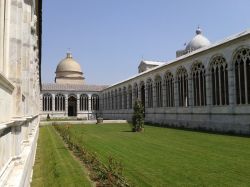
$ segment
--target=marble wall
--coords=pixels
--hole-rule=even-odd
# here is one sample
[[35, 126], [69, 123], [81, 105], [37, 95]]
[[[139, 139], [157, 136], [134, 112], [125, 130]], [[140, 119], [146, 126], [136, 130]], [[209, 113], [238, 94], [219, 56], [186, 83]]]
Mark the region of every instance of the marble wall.
[[40, 32], [38, 28], [40, 17], [40, 10], [36, 3], [40, 4], [39, 0], [1, 0], [0, 5], [0, 186], [29, 186], [32, 172], [32, 168], [34, 159], [39, 128], [39, 104], [40, 84], [39, 69], [40, 64], [39, 53]]

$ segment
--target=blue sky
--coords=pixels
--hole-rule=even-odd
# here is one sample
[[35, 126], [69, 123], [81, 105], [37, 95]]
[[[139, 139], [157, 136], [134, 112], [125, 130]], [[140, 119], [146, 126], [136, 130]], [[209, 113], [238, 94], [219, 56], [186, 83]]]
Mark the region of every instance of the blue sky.
[[56, 67], [60, 60], [64, 58], [69, 47], [76, 61], [81, 64], [87, 84], [112, 84], [127, 78], [137, 73], [137, 69], [141, 59], [148, 60], [165, 61], [174, 59], [176, 50], [184, 48], [184, 44], [190, 41], [195, 34], [195, 30], [199, 24], [202, 29], [204, 35], [212, 42], [217, 41], [250, 28], [250, 16], [249, 14], [250, 0], [191, 0], [187, 1], [179, 0], [175, 0], [171, 1], [167, 0], [43, 0], [43, 28], [42, 69], [42, 82], [53, 82], [54, 80]]

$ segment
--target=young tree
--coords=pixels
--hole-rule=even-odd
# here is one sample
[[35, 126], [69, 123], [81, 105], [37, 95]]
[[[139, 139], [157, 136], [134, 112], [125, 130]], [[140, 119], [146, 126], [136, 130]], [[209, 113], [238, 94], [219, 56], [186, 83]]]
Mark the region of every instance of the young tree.
[[141, 102], [137, 100], [134, 105], [134, 113], [132, 119], [132, 131], [135, 132], [139, 132], [143, 130], [144, 126], [144, 110], [143, 106]]

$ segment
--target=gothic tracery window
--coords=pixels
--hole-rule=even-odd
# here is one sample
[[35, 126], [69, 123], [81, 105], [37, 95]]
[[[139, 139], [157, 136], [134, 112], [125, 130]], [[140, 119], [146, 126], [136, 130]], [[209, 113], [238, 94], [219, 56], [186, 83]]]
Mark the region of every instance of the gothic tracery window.
[[157, 76], [155, 80], [155, 89], [156, 93], [155, 91], [156, 95], [156, 106], [158, 107], [162, 107], [162, 80], [160, 76]]
[[108, 102], [108, 105], [107, 106], [109, 111], [111, 108], [111, 99], [110, 92], [108, 92], [108, 100], [107, 98]]
[[80, 111], [87, 111], [88, 109], [88, 95], [84, 94], [81, 94], [80, 97]]
[[118, 93], [116, 88], [115, 90], [115, 97], [114, 95], [115, 99], [115, 109], [118, 109]]
[[153, 84], [151, 79], [150, 78], [147, 82], [147, 106], [148, 108], [152, 108], [153, 106]]
[[135, 83], [134, 86], [134, 91], [133, 89], [134, 93], [134, 97], [136, 101], [139, 97], [139, 92], [137, 83]]
[[195, 62], [193, 65], [191, 70], [193, 83], [193, 92], [194, 106], [205, 106], [206, 104], [206, 82], [205, 69], [204, 65], [200, 62]]
[[128, 90], [128, 108], [131, 109], [132, 109], [132, 87], [133, 86], [129, 85]]
[[119, 90], [119, 109], [122, 109], [122, 91], [120, 87]]
[[99, 96], [95, 94], [94, 93], [91, 97], [91, 109], [94, 110], [99, 110]]
[[179, 102], [179, 106], [184, 107], [184, 106], [188, 106], [189, 105], [188, 94], [188, 77], [187, 70], [183, 67], [182, 66], [177, 69], [177, 78], [178, 90]]
[[250, 102], [250, 49], [248, 48], [243, 48], [238, 51], [237, 52], [234, 57], [235, 72], [236, 94], [236, 100], [237, 104], [249, 104]]
[[64, 111], [65, 109], [65, 96], [62, 94], [57, 94], [55, 97], [55, 111]]
[[112, 89], [111, 94], [111, 109], [114, 110], [114, 93]]
[[43, 95], [43, 111], [52, 111], [52, 95], [48, 93], [44, 94]]
[[166, 96], [165, 94], [166, 100], [166, 107], [173, 107], [174, 105], [174, 81], [173, 74], [171, 72], [167, 72], [165, 75], [165, 88], [166, 92], [165, 90]]
[[124, 87], [123, 92], [123, 104], [124, 104], [123, 108], [126, 109], [127, 109], [127, 91], [126, 87]]
[[228, 69], [226, 61], [222, 56], [218, 56], [212, 59], [212, 63], [210, 65], [211, 76], [212, 86], [212, 104], [215, 105], [228, 105], [229, 103], [228, 84]]

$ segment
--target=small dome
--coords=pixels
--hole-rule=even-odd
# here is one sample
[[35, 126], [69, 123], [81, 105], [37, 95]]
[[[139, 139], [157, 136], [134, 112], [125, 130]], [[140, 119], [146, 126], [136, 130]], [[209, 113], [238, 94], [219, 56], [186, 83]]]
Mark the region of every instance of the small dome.
[[186, 47], [186, 51], [193, 51], [203, 47], [208, 46], [211, 44], [209, 40], [205, 37], [202, 34], [202, 30], [198, 27], [196, 31], [196, 36], [190, 41]]
[[76, 72], [81, 72], [82, 74], [81, 66], [72, 58], [72, 54], [71, 53], [67, 53], [67, 54], [66, 58], [61, 61], [60, 62], [57, 67], [56, 69], [56, 73], [61, 72], [71, 72], [69, 71]]

